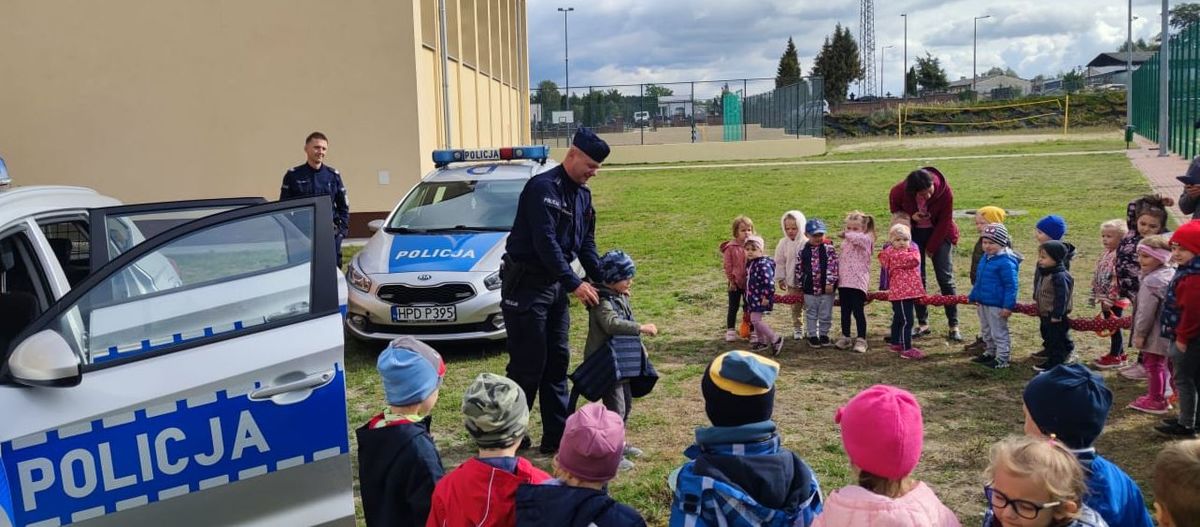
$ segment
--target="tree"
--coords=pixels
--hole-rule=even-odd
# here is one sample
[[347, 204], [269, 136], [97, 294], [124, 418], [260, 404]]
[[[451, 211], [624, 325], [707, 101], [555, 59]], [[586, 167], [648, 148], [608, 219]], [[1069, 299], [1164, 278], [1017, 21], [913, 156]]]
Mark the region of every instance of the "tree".
[[802, 77], [802, 73], [799, 62], [797, 50], [791, 37], [789, 37], [786, 48], [780, 60], [775, 81], [775, 87], [778, 88], [799, 83]]
[[645, 96], [655, 98], [673, 95], [673, 90], [652, 84], [645, 85], [644, 92], [643, 92]]
[[[1157, 51], [1160, 47], [1156, 44], [1149, 44], [1142, 38], [1140, 38], [1133, 43], [1133, 51], [1137, 52], [1142, 51]], [[1117, 51], [1122, 53], [1128, 51], [1130, 47], [1127, 42], [1121, 45]]]
[[814, 62], [812, 75], [822, 77], [824, 81], [824, 90], [828, 99], [836, 102], [845, 101], [850, 83], [863, 77], [864, 71], [860, 60], [858, 45], [851, 34], [849, 28], [844, 28], [838, 23], [831, 38], [827, 37], [821, 49]]
[[1062, 74], [1061, 75], [1063, 83], [1063, 89], [1068, 93], [1073, 93], [1082, 89], [1084, 85], [1084, 76], [1079, 72], [1073, 70]]
[[940, 64], [940, 59], [934, 57], [927, 51], [925, 57], [916, 57], [916, 71], [917, 83], [919, 84], [921, 92], [932, 92], [945, 91], [949, 86], [949, 82], [945, 71]]
[[1005, 74], [1005, 70], [997, 66], [994, 66], [984, 73], [984, 76], [1002, 75]]
[[531, 102], [537, 104], [550, 105], [557, 106], [562, 104], [562, 96], [556, 83], [551, 80], [544, 80], [539, 83], [535, 92], [531, 93]]
[[1182, 3], [1169, 10], [1169, 23], [1171, 27], [1178, 30], [1200, 21], [1200, 3]]
[[917, 94], [918, 81], [915, 66], [911, 66], [905, 76], [906, 92], [910, 94]]

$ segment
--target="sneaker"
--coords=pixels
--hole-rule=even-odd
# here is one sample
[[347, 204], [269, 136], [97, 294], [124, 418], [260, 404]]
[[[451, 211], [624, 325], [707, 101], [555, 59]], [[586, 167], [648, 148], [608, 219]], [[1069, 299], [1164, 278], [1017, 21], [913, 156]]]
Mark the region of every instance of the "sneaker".
[[1122, 369], [1117, 373], [1122, 377], [1131, 380], [1146, 380], [1148, 377], [1147, 373], [1143, 365], [1136, 363], [1132, 363], [1134, 364]]
[[1122, 354], [1118, 356], [1106, 355], [1094, 361], [1093, 365], [1103, 370], [1119, 368], [1125, 365], [1127, 359], [1126, 355]]
[[758, 342], [753, 342], [750, 347], [750, 351], [755, 352], [760, 352], [766, 350], [769, 346], [765, 344]]
[[1175, 424], [1169, 425], [1164, 424], [1155, 427], [1155, 430], [1162, 434], [1175, 438], [1186, 439], [1193, 439], [1197, 438], [1196, 429], [1184, 426], [1177, 422], [1173, 423]]
[[728, 329], [725, 333], [724, 340], [727, 342], [734, 342], [739, 340], [739, 336], [735, 329]]
[[823, 346], [827, 346], [831, 344], [831, 341], [829, 337], [824, 335], [819, 337], [821, 345]]
[[784, 342], [783, 336], [778, 336], [776, 340], [772, 346], [772, 356], [779, 356], [781, 352]]
[[983, 364], [992, 362], [995, 356], [985, 353], [971, 359], [971, 362], [978, 364]]
[[866, 353], [868, 350], [868, 344], [867, 339], [861, 338], [854, 339], [852, 350], [857, 353]]
[[853, 342], [849, 337], [843, 336], [838, 338], [834, 345], [837, 349], [844, 350], [851, 349]]
[[900, 345], [894, 344], [889, 344], [888, 346], [888, 350], [895, 353], [900, 353], [904, 351], [902, 347]]
[[1178, 424], [1178, 418], [1166, 418], [1168, 419], [1163, 419], [1159, 422], [1165, 426], [1174, 426]]
[[821, 348], [822, 346], [821, 340], [815, 336], [811, 336], [807, 338], [809, 347], [814, 348]]
[[1037, 364], [1032, 367], [1034, 371], [1043, 372], [1062, 364], [1063, 363], [1058, 362], [1054, 362], [1049, 360], [1044, 361], [1044, 362]]
[[967, 345], [963, 348], [965, 352], [978, 353], [982, 352], [986, 349], [986, 345], [984, 341], [980, 337], [976, 337], [975, 341]]
[[1155, 401], [1148, 396], [1144, 395], [1127, 405], [1127, 408], [1146, 413], [1156, 415], [1166, 414], [1170, 409], [1170, 405], [1164, 400]]
[[992, 369], [1006, 369], [1011, 365], [1006, 361], [1002, 361], [998, 358], [992, 357], [991, 360], [985, 363], [979, 363], [983, 366]]
[[912, 333], [913, 338], [919, 338], [929, 336], [932, 332], [930, 328], [926, 326], [926, 327], [922, 328], [918, 328], [914, 329], [913, 334]]
[[757, 332], [752, 332], [749, 338], [749, 342], [752, 344], [759, 344], [760, 342], [759, 336], [758, 336]]
[[948, 337], [949, 340], [956, 343], [960, 343], [964, 340], [959, 329], [956, 327], [950, 329]]
[[624, 448], [624, 456], [628, 458], [639, 458], [643, 456], [644, 452], [640, 449], [636, 447], [627, 444]]
[[628, 459], [622, 458], [620, 462], [618, 467], [619, 471], [627, 471], [632, 469], [636, 466], [633, 462]]
[[802, 329], [795, 329], [793, 332], [793, 339], [796, 340], [802, 340], [806, 337], [804, 337], [804, 333]]
[[911, 348], [900, 353], [900, 357], [906, 359], [918, 360], [926, 358], [926, 354], [921, 350], [917, 348]]
[[1047, 359], [1049, 356], [1048, 350], [1043, 349], [1030, 355], [1031, 358], [1040, 359]]

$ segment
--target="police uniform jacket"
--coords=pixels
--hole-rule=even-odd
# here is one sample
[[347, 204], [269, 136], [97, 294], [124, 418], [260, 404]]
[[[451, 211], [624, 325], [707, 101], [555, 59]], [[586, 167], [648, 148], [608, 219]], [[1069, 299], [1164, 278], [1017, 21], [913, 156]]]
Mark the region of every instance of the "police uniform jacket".
[[599, 261], [594, 238], [595, 216], [590, 189], [571, 180], [563, 167], [559, 166], [529, 179], [521, 193], [512, 231], [507, 241], [506, 250], [511, 259], [562, 284], [567, 291], [573, 291], [582, 283], [569, 266], [572, 260], [578, 258], [589, 278], [599, 276]]
[[349, 224], [349, 209], [347, 192], [338, 171], [332, 167], [324, 164], [318, 169], [314, 169], [306, 163], [289, 169], [284, 175], [280, 193], [280, 200], [325, 195], [330, 195], [333, 202], [335, 219], [334, 220], [338, 235], [344, 237], [347, 232]]

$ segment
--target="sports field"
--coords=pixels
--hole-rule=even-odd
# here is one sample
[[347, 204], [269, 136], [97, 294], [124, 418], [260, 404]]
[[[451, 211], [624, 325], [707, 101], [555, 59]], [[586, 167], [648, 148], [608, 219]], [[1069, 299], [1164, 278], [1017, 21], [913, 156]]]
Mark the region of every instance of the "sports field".
[[[1105, 220], [1124, 217], [1126, 203], [1150, 187], [1119, 150], [1124, 146], [1115, 132], [1110, 139], [919, 149], [860, 151], [815, 158], [836, 163], [671, 169], [605, 170], [591, 182], [598, 216], [597, 238], [600, 252], [616, 247], [629, 252], [638, 264], [631, 304], [639, 321], [657, 323], [661, 334], [645, 341], [662, 377], [653, 394], [635, 401], [628, 440], [648, 453], [632, 471], [622, 473], [610, 488], [616, 497], [640, 510], [651, 525], [666, 525], [670, 499], [665, 476], [683, 461], [681, 452], [692, 441], [694, 428], [706, 424], [698, 381], [706, 364], [720, 352], [745, 346], [722, 341], [725, 298], [718, 244], [729, 237], [730, 221], [738, 213], [750, 216], [772, 250], [782, 234], [778, 218], [789, 208], [826, 220], [836, 233], [846, 212], [860, 208], [887, 224], [887, 189], [928, 159], [950, 180], [958, 210], [993, 205], [1029, 212], [1007, 221], [1018, 251], [1028, 256], [1021, 269], [1021, 301], [1029, 302], [1036, 249], [1032, 225], [1043, 214], [1058, 213], [1070, 223], [1067, 239], [1079, 248], [1074, 264], [1076, 317], [1094, 317], [1085, 295], [1100, 247], [1098, 225]], [[863, 356], [830, 348], [813, 350], [787, 336], [774, 414], [785, 444], [812, 465], [826, 492], [849, 483], [850, 472], [832, 416], [836, 408], [859, 390], [876, 383], [896, 384], [913, 392], [923, 404], [926, 430], [925, 451], [915, 477], [929, 483], [966, 525], [977, 520], [983, 509], [982, 475], [988, 447], [1000, 437], [1022, 432], [1021, 389], [1033, 373], [1028, 355], [1038, 349], [1036, 318], [1013, 315], [1014, 365], [1008, 370], [992, 371], [970, 364], [960, 347], [944, 340], [946, 322], [941, 310], [930, 310], [934, 335], [917, 342], [931, 356], [925, 361], [904, 361], [886, 350], [881, 339], [888, 329], [890, 305], [877, 303], [868, 306], [872, 350]], [[459, 410], [463, 388], [480, 372], [504, 373], [506, 358], [501, 349], [473, 347], [442, 348], [449, 369], [434, 416], [434, 435], [449, 470], [473, 452], [470, 440], [462, 426]], [[1155, 418], [1123, 409], [1144, 387], [1105, 373], [1116, 399], [1107, 429], [1097, 445], [1099, 451], [1127, 470], [1148, 491], [1149, 465], [1163, 441], [1150, 429]], [[357, 427], [382, 408], [382, 390], [373, 366], [380, 347], [348, 342], [346, 349], [351, 427]], [[960, 293], [969, 291], [968, 266], [975, 230], [971, 219], [959, 219], [963, 239], [954, 255]], [[572, 367], [579, 362], [586, 331], [586, 313], [576, 302], [572, 311]], [[1093, 334], [1075, 334], [1078, 349], [1084, 358], [1097, 357], [1108, 341]], [[971, 309], [961, 309], [964, 335], [974, 336], [978, 325]], [[770, 316], [776, 330], [790, 330], [784, 307]], [[547, 470], [551, 460], [533, 452], [530, 459]], [[535, 411], [530, 430], [541, 434]]]

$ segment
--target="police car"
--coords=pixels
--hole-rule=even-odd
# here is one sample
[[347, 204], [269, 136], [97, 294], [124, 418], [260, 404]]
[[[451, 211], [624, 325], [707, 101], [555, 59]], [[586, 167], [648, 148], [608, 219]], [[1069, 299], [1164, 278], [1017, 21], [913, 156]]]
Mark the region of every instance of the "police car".
[[329, 199], [310, 198], [271, 203], [255, 198], [126, 205], [89, 189], [74, 187], [10, 187], [0, 164], [0, 417], [0, 526], [249, 525], [355, 525], [348, 438], [339, 286], [344, 287], [333, 260], [333, 221]]
[[549, 148], [543, 145], [479, 150], [437, 150], [432, 153], [436, 168], [411, 189], [386, 219], [373, 221], [370, 228], [377, 230], [363, 250], [352, 259], [345, 272], [349, 288], [347, 326], [351, 336], [361, 339], [388, 339], [407, 334], [428, 341], [505, 339], [505, 327], [500, 308], [500, 264], [523, 186], [533, 176], [554, 166], [547, 163]]

